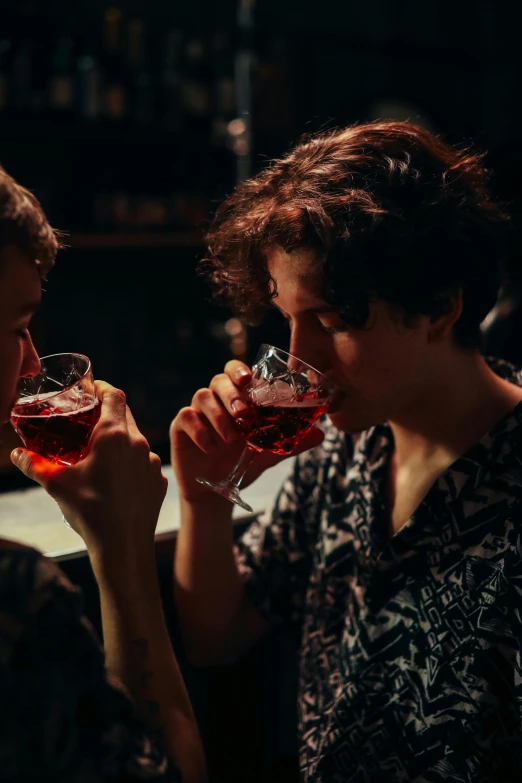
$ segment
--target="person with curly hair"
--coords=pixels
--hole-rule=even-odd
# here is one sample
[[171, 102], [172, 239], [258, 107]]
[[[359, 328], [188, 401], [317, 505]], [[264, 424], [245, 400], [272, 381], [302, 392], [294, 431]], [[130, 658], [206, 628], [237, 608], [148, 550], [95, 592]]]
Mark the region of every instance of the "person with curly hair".
[[[207, 272], [218, 293], [247, 320], [255, 324], [269, 307], [277, 307], [290, 324], [290, 352], [327, 374], [339, 391], [326, 423], [308, 434], [271, 508], [252, 523], [234, 549], [230, 504], [197, 482], [195, 477], [222, 478], [238, 457], [243, 444], [234, 419], [245, 414], [250, 368], [233, 360], [176, 417], [171, 427], [172, 459], [180, 489], [183, 519], [175, 561], [175, 593], [188, 651], [196, 663], [221, 663], [237, 658], [278, 621], [295, 631], [299, 646], [298, 738], [302, 781], [494, 781], [519, 779], [522, 772], [522, 548], [520, 502], [522, 498], [522, 373], [511, 365], [482, 356], [480, 324], [496, 300], [509, 241], [509, 219], [490, 194], [480, 155], [448, 145], [425, 130], [407, 122], [380, 121], [304, 138], [291, 152], [239, 186], [217, 212], [208, 236]], [[282, 458], [264, 451], [257, 455], [245, 484]]]

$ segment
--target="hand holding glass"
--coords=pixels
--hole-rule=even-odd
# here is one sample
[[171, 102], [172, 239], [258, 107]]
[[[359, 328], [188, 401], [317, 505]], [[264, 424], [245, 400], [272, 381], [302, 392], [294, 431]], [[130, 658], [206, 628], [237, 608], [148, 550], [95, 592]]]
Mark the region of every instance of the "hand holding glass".
[[246, 440], [247, 445], [238, 463], [227, 478], [215, 483], [199, 477], [198, 482], [209, 487], [216, 492], [249, 512], [254, 510], [239, 496], [239, 487], [256, 453], [265, 450], [282, 455], [290, 454], [311, 429], [320, 416], [326, 411], [332, 399], [333, 386], [324, 375], [296, 357], [271, 345], [262, 345], [253, 368], [251, 381], [246, 390], [250, 415], [236, 421]]
[[41, 358], [41, 369], [37, 376], [22, 379], [19, 386], [20, 396], [11, 413], [11, 423], [27, 448], [54, 463], [69, 466], [74, 465], [86, 455], [91, 434], [100, 416], [100, 406], [96, 397], [90, 359], [80, 354], [56, 354]]

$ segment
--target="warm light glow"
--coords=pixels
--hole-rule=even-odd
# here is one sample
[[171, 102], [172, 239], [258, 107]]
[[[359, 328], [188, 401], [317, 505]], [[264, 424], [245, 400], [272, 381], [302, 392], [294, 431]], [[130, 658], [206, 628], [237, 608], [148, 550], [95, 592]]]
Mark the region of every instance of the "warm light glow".
[[229, 122], [228, 127], [228, 131], [230, 135], [235, 137], [240, 136], [246, 132], [246, 123], [241, 118], [237, 118]]
[[240, 320], [236, 318], [231, 318], [226, 322], [225, 326], [225, 330], [229, 336], [233, 336], [240, 335], [243, 331], [243, 326]]
[[233, 146], [234, 152], [238, 155], [243, 156], [248, 154], [249, 148], [248, 142], [244, 139], [236, 139]]

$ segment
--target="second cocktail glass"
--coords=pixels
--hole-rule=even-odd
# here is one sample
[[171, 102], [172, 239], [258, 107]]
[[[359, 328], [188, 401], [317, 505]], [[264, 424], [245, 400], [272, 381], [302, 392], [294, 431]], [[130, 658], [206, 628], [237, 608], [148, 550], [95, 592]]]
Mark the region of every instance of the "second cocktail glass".
[[254, 510], [240, 496], [239, 489], [252, 460], [257, 452], [265, 450], [282, 455], [290, 454], [328, 407], [332, 399], [334, 389], [329, 379], [310, 365], [292, 355], [273, 346], [265, 344], [261, 346], [252, 370], [252, 379], [246, 390], [250, 414], [236, 421], [244, 436], [247, 444], [237, 464], [226, 479], [216, 482], [211, 482], [204, 478], [197, 478], [198, 482], [209, 487], [216, 492], [249, 512]]

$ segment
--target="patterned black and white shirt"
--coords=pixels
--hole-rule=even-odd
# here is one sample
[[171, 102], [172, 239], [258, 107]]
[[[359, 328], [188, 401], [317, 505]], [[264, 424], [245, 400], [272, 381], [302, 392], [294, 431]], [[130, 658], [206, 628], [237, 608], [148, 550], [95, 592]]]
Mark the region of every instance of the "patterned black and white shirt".
[[[393, 447], [389, 426], [377, 426], [355, 438], [340, 433], [329, 424], [323, 445], [297, 458], [292, 475], [285, 481], [272, 511], [251, 525], [237, 547], [237, 558], [251, 598], [264, 613], [281, 617], [300, 634], [299, 742], [302, 780], [324, 783], [415, 782], [509, 783], [522, 777], [522, 402], [438, 479], [410, 520], [392, 537], [389, 533], [389, 515], [383, 502], [387, 463]], [[522, 372], [496, 361], [495, 371], [522, 386]]]

